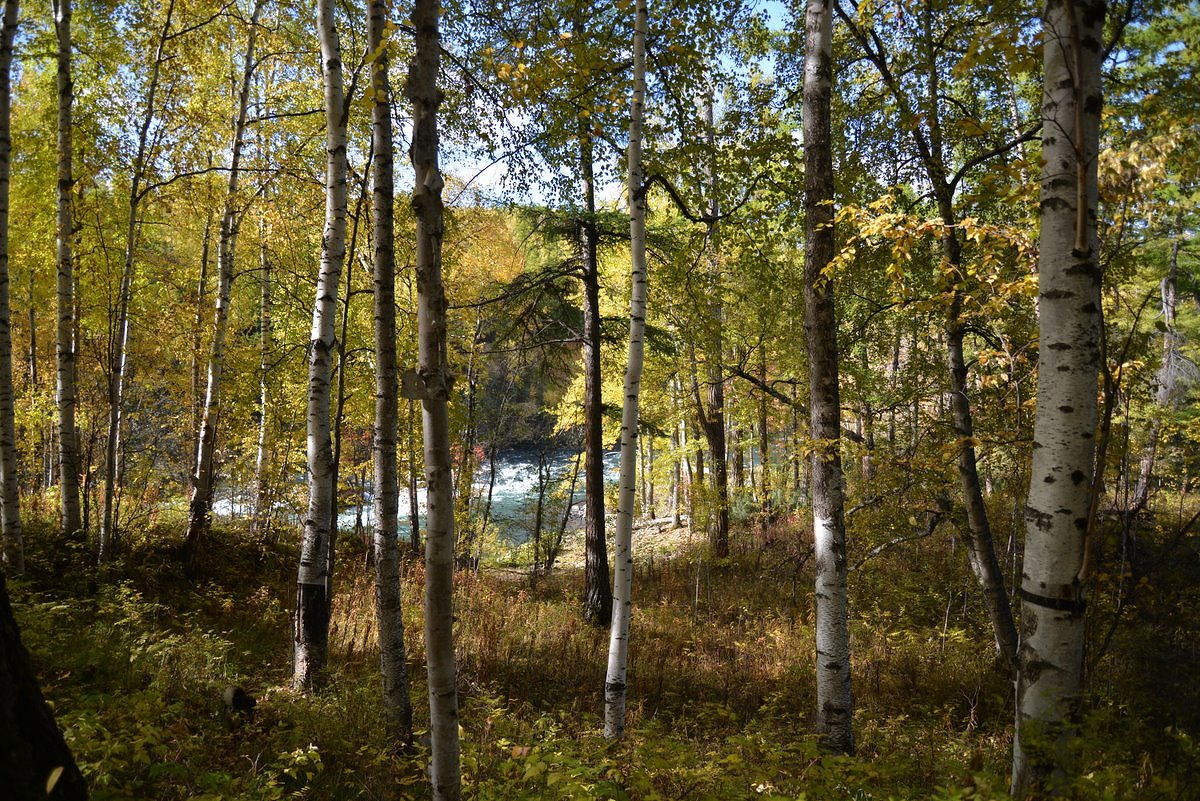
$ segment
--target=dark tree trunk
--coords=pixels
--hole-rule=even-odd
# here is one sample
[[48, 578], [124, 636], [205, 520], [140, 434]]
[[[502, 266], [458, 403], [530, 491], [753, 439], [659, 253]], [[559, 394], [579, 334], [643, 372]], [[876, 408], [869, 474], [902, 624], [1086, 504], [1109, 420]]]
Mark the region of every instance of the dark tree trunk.
[[592, 142], [585, 125], [580, 136], [581, 160], [585, 197], [585, 217], [580, 224], [580, 243], [583, 266], [584, 369], [585, 375], [584, 407], [585, 427], [585, 567], [584, 618], [597, 626], [606, 627], [611, 623], [612, 597], [605, 532], [604, 475], [602, 426], [603, 420], [599, 294], [599, 274], [595, 209]]
[[0, 571], [0, 782], [3, 786], [3, 798], [19, 801], [47, 798], [45, 790], [49, 778], [58, 770], [62, 771], [48, 798], [64, 801], [73, 801], [89, 797], [85, 782], [42, 694], [33, 670], [28, 652], [23, 645], [10, 602], [4, 573]]

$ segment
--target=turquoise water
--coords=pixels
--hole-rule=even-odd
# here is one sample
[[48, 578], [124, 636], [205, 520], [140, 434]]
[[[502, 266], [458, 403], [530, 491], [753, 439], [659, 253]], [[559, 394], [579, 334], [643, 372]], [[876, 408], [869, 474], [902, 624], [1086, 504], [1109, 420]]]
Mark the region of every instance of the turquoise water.
[[[536, 452], [512, 451], [501, 455], [496, 461], [496, 474], [489, 517], [501, 538], [515, 545], [532, 538], [538, 494], [538, 464]], [[562, 519], [564, 501], [574, 468], [575, 454], [568, 452], [552, 454], [548, 461], [549, 472], [543, 516], [543, 530], [556, 530]], [[475, 473], [471, 505], [473, 519], [481, 519], [486, 504], [491, 471], [489, 461], [484, 461]], [[572, 508], [567, 530], [572, 531], [582, 527], [582, 504], [584, 497], [584, 477], [580, 470], [572, 500]], [[402, 486], [399, 501], [399, 521], [402, 538], [407, 539], [410, 531], [409, 491]], [[604, 454], [606, 483], [617, 482], [619, 453], [615, 451]], [[358, 511], [352, 507], [339, 514], [339, 527], [353, 528]], [[375, 520], [369, 498], [363, 509], [363, 524], [369, 528]], [[423, 519], [425, 512], [425, 492], [421, 487], [418, 491], [418, 510]]]

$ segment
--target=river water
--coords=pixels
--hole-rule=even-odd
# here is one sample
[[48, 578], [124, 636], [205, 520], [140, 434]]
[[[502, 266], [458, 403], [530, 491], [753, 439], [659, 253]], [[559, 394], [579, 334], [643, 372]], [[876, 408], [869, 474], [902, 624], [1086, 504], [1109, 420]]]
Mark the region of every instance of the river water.
[[[495, 481], [492, 487], [489, 519], [501, 539], [512, 545], [522, 544], [533, 535], [539, 490], [539, 474], [538, 454], [533, 451], [515, 450], [500, 454], [496, 460]], [[551, 453], [547, 461], [549, 478], [546, 484], [543, 514], [543, 531], [556, 531], [562, 520], [565, 498], [575, 466], [575, 453], [567, 451]], [[491, 463], [485, 459], [475, 474], [471, 506], [472, 518], [479, 521], [486, 506], [491, 473]], [[235, 518], [247, 515], [252, 506], [250, 500], [236, 495], [217, 498], [214, 504], [215, 515]], [[572, 531], [582, 527], [582, 504], [584, 497], [584, 477], [581, 468], [575, 484], [567, 530]], [[411, 525], [409, 491], [402, 485], [399, 496], [399, 526], [401, 539], [408, 539]], [[606, 483], [615, 483], [618, 477], [619, 452], [606, 452], [604, 459]], [[338, 518], [339, 528], [353, 530], [360, 511], [353, 505], [342, 510]], [[374, 522], [374, 511], [369, 487], [361, 510], [363, 526], [370, 529]], [[423, 526], [426, 509], [425, 490], [421, 486], [417, 493], [417, 503]]]

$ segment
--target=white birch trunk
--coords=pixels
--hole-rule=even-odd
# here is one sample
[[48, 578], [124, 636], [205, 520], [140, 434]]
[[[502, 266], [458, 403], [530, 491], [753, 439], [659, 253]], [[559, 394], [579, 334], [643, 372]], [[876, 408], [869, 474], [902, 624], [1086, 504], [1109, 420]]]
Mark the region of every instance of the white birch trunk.
[[167, 6], [148, 80], [145, 111], [139, 125], [136, 154], [132, 166], [122, 274], [118, 293], [117, 312], [110, 352], [108, 391], [109, 418], [105, 454], [105, 476], [99, 537], [98, 562], [103, 563], [110, 559], [117, 544], [117, 499], [119, 491], [119, 460], [124, 407], [124, 380], [126, 375], [129, 332], [129, 310], [135, 266], [137, 238], [140, 229], [139, 210], [145, 191], [143, 187], [150, 130], [155, 117], [155, 106], [162, 66], [167, 58], [166, 50], [173, 18], [174, 0], [169, 0]]
[[374, 289], [376, 383], [375, 427], [373, 444], [375, 500], [374, 556], [375, 560], [375, 603], [380, 650], [384, 708], [391, 738], [402, 745], [412, 741], [412, 718], [402, 616], [398, 532], [398, 467], [397, 462], [398, 394], [395, 305], [394, 198], [394, 154], [391, 115], [391, 89], [388, 72], [389, 60], [385, 42], [386, 9], [384, 0], [368, 0], [367, 51], [372, 54], [371, 68], [373, 157]]
[[264, 213], [259, 224], [260, 304], [259, 363], [259, 395], [258, 399], [259, 427], [256, 449], [255, 468], [256, 495], [254, 516], [252, 525], [254, 534], [259, 537], [266, 537], [270, 534], [272, 515], [272, 501], [269, 478], [271, 445], [270, 433], [271, 423], [271, 405], [269, 377], [274, 350], [273, 332], [272, 264], [267, 242], [268, 232]]
[[57, 46], [57, 80], [58, 102], [57, 131], [57, 207], [56, 230], [57, 287], [56, 367], [57, 371], [56, 398], [58, 430], [60, 501], [61, 521], [64, 533], [71, 534], [82, 530], [78, 452], [75, 419], [77, 397], [74, 328], [75, 309], [72, 247], [74, 234], [72, 199], [73, 178], [72, 123], [73, 112], [72, 43], [71, 26], [72, 0], [52, 0]]
[[854, 748], [848, 617], [847, 563], [840, 445], [841, 431], [837, 334], [832, 279], [823, 273], [834, 257], [834, 191], [830, 112], [833, 77], [832, 50], [832, 9], [828, 0], [811, 0], [807, 3], [805, 61], [803, 85], [803, 126], [805, 169], [805, 319], [810, 379], [811, 438], [814, 442], [811, 485], [816, 566], [816, 676], [818, 717], [826, 745], [837, 753], [853, 754]]
[[10, 310], [9, 305], [9, 196], [12, 149], [10, 121], [11, 97], [10, 77], [18, 15], [18, 0], [5, 0], [3, 26], [0, 32], [0, 522], [2, 526], [4, 563], [9, 575], [22, 575], [25, 569], [18, 486]]
[[309, 501], [302, 535], [294, 632], [294, 685], [309, 688], [325, 666], [327, 657], [329, 608], [328, 587], [328, 560], [335, 489], [333, 485], [334, 468], [330, 424], [330, 407], [332, 360], [336, 345], [335, 337], [337, 294], [345, 256], [347, 201], [346, 103], [344, 93], [340, 43], [335, 25], [333, 0], [317, 0], [317, 20], [321, 49], [326, 121], [327, 176], [326, 181], [326, 207], [321, 260], [314, 305], [310, 346], [307, 415], [307, 460], [309, 476]]
[[202, 420], [197, 437], [197, 448], [184, 556], [185, 573], [194, 573], [201, 548], [211, 522], [214, 474], [214, 458], [217, 440], [216, 433], [220, 415], [225, 361], [225, 344], [227, 336], [234, 271], [234, 260], [242, 213], [238, 206], [238, 190], [251, 83], [255, 67], [255, 49], [262, 1], [254, 3], [248, 27], [246, 48], [231, 145], [231, 160], [218, 244], [218, 275], [214, 314], [213, 333], [209, 357], [205, 398]]
[[647, 288], [644, 170], [642, 160], [642, 135], [645, 92], [647, 9], [646, 0], [636, 0], [633, 39], [634, 68], [628, 152], [628, 184], [632, 271], [628, 357], [624, 380], [624, 401], [621, 432], [619, 494], [614, 534], [615, 569], [612, 617], [605, 688], [605, 738], [619, 740], [624, 736], [629, 631], [632, 606], [631, 600], [633, 565], [631, 545], [636, 488], [636, 467], [639, 397], [643, 360]]
[[[192, 427], [191, 450], [192, 461], [190, 469], [193, 475], [196, 470], [195, 458], [199, 449], [198, 439], [203, 417], [203, 399], [201, 395], [201, 343], [208, 283], [208, 273], [213, 215], [210, 202], [205, 224], [201, 248], [199, 277], [197, 281], [191, 335], [191, 366], [190, 397], [192, 409]], [[212, 168], [210, 152], [209, 157], [209, 168]], [[211, 193], [207, 193], [209, 198], [211, 202]]]
[[1060, 789], [1072, 707], [1080, 685], [1084, 634], [1085, 588], [1089, 569], [1084, 559], [1093, 481], [1098, 379], [1100, 367], [1100, 274], [1096, 234], [1097, 158], [1101, 104], [1100, 73], [1105, 6], [1103, 0], [1050, 0], [1044, 14], [1043, 158], [1039, 274], [1039, 377], [1030, 488], [1025, 511], [1026, 543], [1020, 591], [1022, 606], [1012, 783], [1015, 798]]
[[442, 279], [441, 245], [444, 228], [442, 189], [445, 183], [439, 169], [437, 112], [443, 97], [436, 84], [440, 63], [439, 0], [415, 0], [411, 17], [415, 34], [415, 50], [409, 71], [407, 94], [413, 105], [413, 134], [411, 153], [415, 176], [412, 204], [416, 219], [416, 266], [418, 293], [418, 369], [406, 377], [407, 391], [423, 400], [424, 465], [427, 485], [426, 544], [425, 633], [432, 761], [429, 770], [434, 801], [458, 801], [461, 794], [455, 654], [453, 636], [454, 506], [449, 439], [448, 401], [452, 382], [447, 363], [446, 304]]
[[1163, 324], [1163, 350], [1162, 361], [1155, 377], [1155, 412], [1149, 424], [1142, 456], [1139, 465], [1137, 482], [1132, 497], [1127, 505], [1129, 511], [1136, 512], [1142, 509], [1149, 501], [1158, 443], [1161, 433], [1163, 413], [1173, 409], [1178, 403], [1177, 383], [1182, 339], [1176, 327], [1178, 261], [1183, 239], [1181, 234], [1172, 245], [1168, 274], [1161, 282], [1161, 309]]

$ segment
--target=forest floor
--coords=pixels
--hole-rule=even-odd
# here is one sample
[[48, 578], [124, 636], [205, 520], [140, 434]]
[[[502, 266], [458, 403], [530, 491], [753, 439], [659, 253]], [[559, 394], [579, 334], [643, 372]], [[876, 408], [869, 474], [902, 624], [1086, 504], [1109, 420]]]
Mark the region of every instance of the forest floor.
[[[906, 544], [864, 564], [852, 577], [856, 758], [824, 755], [813, 731], [812, 567], [803, 524], [785, 519], [764, 536], [740, 527], [729, 559], [716, 560], [685, 530], [639, 530], [631, 649], [628, 739], [615, 746], [599, 734], [607, 632], [582, 622], [579, 605], [583, 577], [569, 545], [552, 575], [515, 582], [513, 569], [459, 573], [456, 604], [465, 797], [475, 799], [1003, 799], [1011, 745], [1011, 684], [993, 662], [991, 641], [952, 538]], [[30, 576], [12, 585], [19, 622], [61, 726], [98, 799], [427, 799], [424, 748], [397, 751], [383, 737], [371, 579], [360, 544], [345, 536], [340, 543], [328, 671], [319, 693], [306, 697], [289, 689], [295, 542], [258, 543], [238, 529], [215, 529], [203, 554], [201, 579], [186, 581], [178, 564], [182, 527], [166, 526], [130, 539], [121, 561], [99, 575], [82, 546], [62, 543], [35, 522], [28, 527]], [[1069, 793], [1079, 799], [1199, 799], [1200, 783], [1195, 675], [1200, 615], [1194, 602], [1199, 584], [1174, 575], [1169, 586], [1130, 612], [1092, 671], [1075, 757], [1080, 777]], [[409, 560], [404, 579], [410, 676], [418, 729], [427, 725], [420, 606], [423, 566]], [[219, 695], [229, 683], [245, 687], [260, 701], [253, 720], [226, 721]], [[1156, 680], [1142, 674], [1152, 664], [1169, 670]]]
[[[693, 534], [685, 522], [677, 528], [667, 519], [651, 523], [638, 524], [634, 529], [632, 539], [632, 548], [635, 561], [642, 564], [652, 564], [657, 560], [676, 558], [687, 558], [697, 545], [702, 544], [702, 537]], [[562, 570], [583, 569], [585, 562], [585, 542], [582, 530], [567, 533], [564, 537], [561, 551], [556, 561], [556, 567]]]

